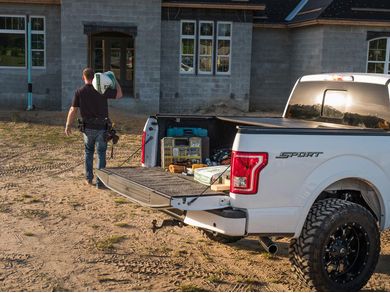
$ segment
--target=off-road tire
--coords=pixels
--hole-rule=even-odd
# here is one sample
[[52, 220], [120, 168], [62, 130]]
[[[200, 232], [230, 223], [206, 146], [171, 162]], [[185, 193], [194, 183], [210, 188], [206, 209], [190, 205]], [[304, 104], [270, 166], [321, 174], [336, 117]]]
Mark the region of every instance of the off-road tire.
[[[376, 220], [366, 208], [354, 203], [338, 199], [325, 199], [314, 204], [309, 213], [300, 236], [291, 240], [289, 250], [289, 256], [293, 271], [301, 282], [312, 290], [323, 291], [357, 291], [364, 287], [373, 274], [378, 261], [380, 250], [380, 234]], [[349, 258], [345, 266], [345, 259], [351, 256], [354, 260], [351, 266]], [[348, 243], [338, 250], [334, 247], [342, 247], [341, 243]], [[350, 235], [347, 241], [339, 240], [347, 238], [346, 234]], [[336, 260], [333, 264], [329, 259]], [[350, 247], [359, 247], [354, 250]], [[343, 256], [344, 260], [339, 261]], [[337, 268], [334, 274], [335, 267]]]
[[204, 237], [210, 240], [224, 244], [229, 244], [234, 243], [244, 238], [245, 237], [235, 236], [229, 236], [217, 233], [212, 232], [207, 230], [200, 229], [201, 232]]

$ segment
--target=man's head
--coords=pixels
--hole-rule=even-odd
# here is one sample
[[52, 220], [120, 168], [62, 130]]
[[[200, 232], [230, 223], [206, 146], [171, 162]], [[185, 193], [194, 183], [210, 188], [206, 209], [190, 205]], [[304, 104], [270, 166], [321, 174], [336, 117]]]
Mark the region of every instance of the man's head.
[[91, 84], [94, 78], [94, 74], [95, 74], [94, 70], [91, 68], [85, 68], [83, 71], [83, 79], [86, 84]]

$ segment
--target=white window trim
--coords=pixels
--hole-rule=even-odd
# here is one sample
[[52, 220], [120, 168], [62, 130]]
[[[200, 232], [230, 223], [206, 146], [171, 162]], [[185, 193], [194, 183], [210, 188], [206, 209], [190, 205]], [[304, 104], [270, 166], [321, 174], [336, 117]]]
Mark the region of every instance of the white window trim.
[[[366, 72], [368, 72], [369, 63], [382, 64], [384, 63], [384, 66], [385, 72], [381, 74], [390, 74], [390, 37], [377, 37], [379, 38], [372, 39], [368, 41], [366, 64]], [[386, 53], [386, 57], [384, 62], [382, 61], [371, 61], [369, 60], [370, 46], [371, 42], [379, 40], [382, 40], [380, 39], [385, 39], [387, 40]]]
[[[215, 55], [217, 59], [216, 58], [215, 67], [215, 71], [216, 75], [231, 75], [231, 71], [232, 63], [231, 64], [232, 58], [233, 30], [233, 22], [217, 22], [216, 39], [216, 50]], [[228, 57], [226, 56], [228, 55], [218, 55], [218, 41], [221, 40], [228, 40], [230, 41], [229, 60], [229, 71], [227, 72], [219, 72], [218, 69], [218, 63], [217, 65], [218, 60], [218, 56]], [[219, 25], [222, 24], [230, 24], [230, 35], [229, 37], [223, 36], [219, 36]]]
[[[194, 75], [196, 72], [195, 68], [196, 64], [196, 58], [197, 54], [196, 47], [197, 25], [195, 20], [181, 20], [180, 23], [180, 45], [179, 64], [179, 72], [180, 74], [189, 75]], [[194, 49], [193, 60], [194, 64], [193, 70], [192, 72], [182, 71], [181, 67], [183, 54], [182, 55], [183, 50], [182, 41], [184, 39], [189, 39], [193, 40], [194, 44]], [[182, 32], [183, 23], [193, 23], [194, 25], [194, 35], [183, 35]], [[188, 55], [189, 57], [189, 54], [185, 54], [183, 55]]]
[[42, 18], [44, 23], [44, 30], [42, 31], [36, 31], [32, 30], [31, 33], [32, 34], [39, 34], [44, 36], [44, 49], [32, 49], [32, 52], [35, 52], [33, 51], [39, 52], [43, 51], [44, 53], [44, 65], [42, 66], [32, 66], [33, 69], [46, 69], [46, 31], [46, 17], [44, 16], [32, 15], [31, 14], [30, 19], [35, 18]]
[[[198, 55], [197, 53], [198, 61], [198, 74], [201, 75], [213, 75], [214, 54], [214, 50], [215, 44], [214, 46], [215, 29], [215, 25], [214, 21], [199, 21], [199, 26], [198, 30], [199, 34], [198, 39]], [[210, 56], [210, 55], [201, 55], [200, 52], [200, 44], [201, 40], [211, 40], [212, 44], [211, 46], [212, 50], [211, 52], [211, 71], [202, 71], [200, 68], [200, 58], [206, 56], [206, 57]], [[201, 25], [207, 23], [212, 24], [213, 30], [212, 35], [210, 36], [202, 36], [200, 35], [201, 31]]]
[[[27, 27], [26, 16], [24, 15], [15, 15], [9, 14], [11, 15], [4, 14], [0, 14], [0, 17], [17, 17], [24, 18], [25, 26], [25, 30], [0, 30], [0, 33], [9, 33], [20, 34], [24, 34], [25, 38], [25, 52], [27, 52], [27, 48], [26, 31]], [[27, 54], [25, 54], [25, 66], [0, 66], [0, 69], [20, 69], [25, 70], [27, 67]]]
[[[26, 70], [27, 68], [27, 55], [28, 47], [26, 35], [27, 35], [27, 25], [26, 15], [14, 15], [0, 14], [0, 17], [19, 17], [24, 19], [25, 26], [25, 30], [0, 30], [0, 33], [5, 33], [24, 34], [25, 38], [25, 66], [21, 67], [17, 66], [0, 66], [0, 69], [19, 69]], [[34, 31], [32, 30], [31, 34], [43, 34], [44, 36], [44, 49], [35, 49], [35, 51], [44, 51], [44, 66], [32, 66], [32, 69], [45, 70], [46, 68], [46, 18], [45, 16], [37, 15], [31, 15], [30, 18], [43, 18], [44, 20], [44, 31]], [[32, 51], [34, 51], [33, 48]]]

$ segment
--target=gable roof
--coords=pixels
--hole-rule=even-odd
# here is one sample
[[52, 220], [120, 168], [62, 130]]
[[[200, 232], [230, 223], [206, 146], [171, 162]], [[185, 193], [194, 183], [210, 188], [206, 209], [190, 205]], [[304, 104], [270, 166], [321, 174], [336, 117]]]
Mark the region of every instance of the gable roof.
[[354, 23], [363, 22], [372, 23], [378, 25], [382, 24], [390, 25], [390, 1], [378, 0], [284, 0], [265, 0], [266, 8], [263, 14], [259, 13], [255, 13], [254, 19], [256, 24], [262, 24], [277, 25], [280, 27], [294, 27], [306, 24], [316, 24], [318, 23], [331, 24], [331, 21], [349, 23], [356, 22]]

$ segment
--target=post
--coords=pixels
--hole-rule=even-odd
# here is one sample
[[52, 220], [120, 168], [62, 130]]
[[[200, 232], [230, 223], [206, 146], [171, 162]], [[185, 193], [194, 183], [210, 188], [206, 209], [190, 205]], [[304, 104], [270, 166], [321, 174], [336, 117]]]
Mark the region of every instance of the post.
[[28, 86], [27, 99], [28, 103], [27, 107], [27, 111], [30, 111], [34, 109], [33, 103], [32, 88], [32, 32], [31, 34], [32, 28], [31, 23], [31, 19], [29, 15], [26, 16], [27, 22], [27, 62], [28, 82]]

